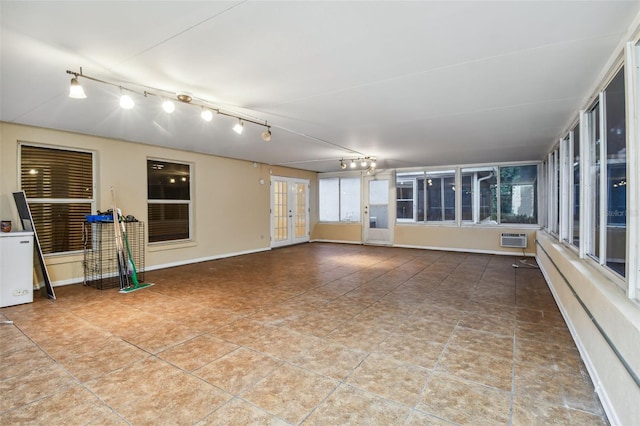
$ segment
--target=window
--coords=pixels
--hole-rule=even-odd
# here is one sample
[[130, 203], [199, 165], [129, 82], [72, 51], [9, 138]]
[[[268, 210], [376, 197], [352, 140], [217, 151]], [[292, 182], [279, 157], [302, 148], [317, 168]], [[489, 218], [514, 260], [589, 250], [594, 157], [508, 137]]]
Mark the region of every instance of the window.
[[462, 213], [463, 221], [467, 221], [475, 223], [498, 223], [497, 212], [497, 167], [484, 167], [482, 168], [470, 168], [462, 169]]
[[571, 167], [572, 171], [571, 176], [571, 193], [570, 199], [571, 201], [570, 208], [572, 220], [571, 231], [571, 243], [577, 247], [579, 246], [580, 240], [580, 158], [580, 139], [579, 124], [577, 124], [571, 132], [572, 139], [571, 148], [571, 154], [572, 162]]
[[455, 171], [450, 171], [436, 172], [427, 172], [425, 186], [426, 190], [427, 222], [436, 221], [455, 221]]
[[20, 178], [21, 188], [25, 192], [43, 254], [78, 251], [83, 249], [82, 227], [86, 215], [90, 215], [94, 210], [93, 153], [25, 145], [20, 145], [21, 174]]
[[190, 193], [191, 168], [189, 164], [177, 163], [155, 160], [147, 160], [148, 198], [148, 217], [149, 243], [179, 240], [190, 239], [191, 198]]
[[439, 222], [455, 220], [455, 170], [437, 171], [400, 173], [396, 177], [396, 216], [398, 222]]
[[398, 222], [411, 222], [424, 221], [424, 217], [425, 175], [423, 171], [416, 173], [399, 173], [396, 177], [396, 217]]
[[526, 166], [500, 167], [500, 203], [501, 207], [500, 216], [500, 223], [537, 224], [537, 165], [528, 165]]
[[605, 90], [605, 113], [604, 120], [606, 155], [606, 193], [602, 199], [606, 204], [606, 265], [620, 275], [625, 277], [627, 203], [626, 192], [627, 187], [626, 166], [627, 160], [626, 147], [625, 95], [624, 68], [619, 71]]
[[588, 218], [586, 249], [587, 254], [622, 277], [626, 275], [627, 176], [625, 97], [624, 71], [622, 67], [601, 94], [599, 99], [586, 114], [588, 133], [589, 154], [588, 165], [589, 169]]
[[538, 224], [537, 206], [538, 190], [538, 165], [528, 165], [470, 168], [461, 169], [461, 188], [462, 222], [497, 224]]
[[319, 179], [319, 220], [322, 222], [360, 222], [360, 207], [361, 203], [360, 196], [360, 178], [356, 177], [352, 178], [344, 177], [346, 178], [323, 178]]
[[600, 115], [600, 105], [598, 101], [588, 112], [587, 117], [589, 136], [589, 191], [588, 195], [589, 201], [587, 205], [589, 209], [588, 214], [590, 219], [588, 231], [586, 253], [595, 259], [599, 261], [600, 253], [600, 184], [601, 162]]

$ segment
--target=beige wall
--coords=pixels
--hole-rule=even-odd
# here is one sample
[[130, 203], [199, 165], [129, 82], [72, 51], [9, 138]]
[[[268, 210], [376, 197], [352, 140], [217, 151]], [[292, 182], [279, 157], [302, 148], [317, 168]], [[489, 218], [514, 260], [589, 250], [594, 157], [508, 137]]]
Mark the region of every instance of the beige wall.
[[395, 225], [395, 245], [438, 249], [493, 253], [523, 255], [522, 249], [500, 247], [500, 233], [524, 233], [528, 235], [528, 245], [524, 253], [532, 255], [535, 250], [535, 229], [513, 229], [500, 227], [446, 226], [402, 225]]
[[640, 312], [634, 302], [627, 298], [624, 292], [586, 260], [579, 259], [577, 254], [544, 232], [539, 232], [537, 237], [540, 245], [537, 249], [537, 259], [565, 319], [572, 333], [612, 424], [635, 425], [640, 418], [640, 390], [632, 378], [580, 303], [581, 300], [611, 341], [613, 345], [629, 365], [636, 375], [640, 377]]
[[[270, 249], [270, 175], [310, 179], [310, 207], [312, 212], [317, 212], [316, 173], [261, 164], [256, 167], [250, 162], [85, 135], [6, 123], [0, 123], [0, 217], [19, 223], [11, 192], [18, 190], [18, 142], [28, 142], [63, 148], [73, 148], [95, 151], [97, 163], [95, 172], [97, 185], [96, 192], [98, 210], [104, 211], [111, 207], [111, 186], [116, 189], [118, 206], [126, 214], [130, 214], [147, 223], [147, 196], [146, 161], [149, 157], [193, 164], [193, 235], [192, 242], [155, 245], [146, 248], [146, 268], [151, 268], [262, 250]], [[54, 284], [77, 282], [83, 278], [82, 255], [51, 255], [46, 258], [49, 273]], [[313, 229], [316, 217], [312, 214], [309, 229]], [[259, 184], [261, 177], [265, 183]]]
[[362, 243], [362, 227], [361, 223], [317, 223], [315, 226], [311, 236], [312, 240], [321, 241], [341, 242], [350, 243]]

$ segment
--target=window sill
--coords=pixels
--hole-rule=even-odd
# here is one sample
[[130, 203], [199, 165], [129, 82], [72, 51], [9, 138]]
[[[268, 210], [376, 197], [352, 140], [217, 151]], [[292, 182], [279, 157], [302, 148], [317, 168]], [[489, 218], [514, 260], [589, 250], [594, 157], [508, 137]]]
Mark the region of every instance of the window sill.
[[147, 247], [149, 252], [154, 252], [158, 251], [171, 250], [186, 248], [194, 247], [198, 245], [196, 241], [192, 240], [182, 240], [178, 241], [172, 241], [162, 242], [148, 243]]

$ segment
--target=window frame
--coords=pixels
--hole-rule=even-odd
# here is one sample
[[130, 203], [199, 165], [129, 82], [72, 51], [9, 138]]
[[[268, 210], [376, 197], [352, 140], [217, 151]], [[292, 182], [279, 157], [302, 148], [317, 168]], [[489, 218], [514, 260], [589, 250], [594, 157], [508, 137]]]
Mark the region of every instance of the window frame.
[[[341, 174], [329, 173], [329, 174], [318, 176], [318, 223], [339, 224], [362, 223], [362, 178], [359, 174], [357, 175], [350, 173]], [[337, 180], [338, 184], [337, 199], [338, 208], [337, 215], [338, 220], [323, 220], [320, 216], [321, 205], [322, 201], [320, 187], [320, 180]], [[358, 195], [357, 204], [359, 208], [356, 220], [343, 220], [343, 205], [342, 182], [343, 179], [350, 179], [358, 182]]]
[[[149, 198], [149, 185], [148, 181], [149, 177], [147, 171], [147, 196], [146, 200], [147, 208], [147, 228], [148, 230], [146, 239], [149, 246], [154, 246], [168, 244], [184, 243], [193, 241], [194, 215], [193, 208], [194, 188], [193, 182], [194, 164], [186, 161], [172, 160], [155, 157], [147, 157], [145, 163], [148, 167], [149, 162], [155, 161], [172, 164], [185, 165], [189, 167], [189, 200], [177, 199], [153, 199]], [[188, 237], [186, 238], [151, 241], [151, 224], [152, 220], [149, 216], [149, 205], [188, 205]]]
[[[22, 174], [22, 148], [26, 146], [31, 148], [44, 149], [90, 154], [91, 158], [92, 176], [91, 175], [92, 194], [92, 198], [27, 198], [28, 205], [35, 204], [86, 204], [90, 205], [90, 214], [95, 214], [97, 210], [97, 181], [96, 183], [97, 175], [97, 155], [94, 150], [90, 150], [78, 148], [29, 142], [27, 141], [18, 141], [17, 170], [18, 175], [19, 189], [23, 191]], [[72, 255], [83, 253], [83, 247], [77, 250], [43, 253], [44, 257], [50, 257]], [[42, 240], [43, 231], [40, 229], [38, 238]], [[82, 234], [80, 238], [82, 241]]]

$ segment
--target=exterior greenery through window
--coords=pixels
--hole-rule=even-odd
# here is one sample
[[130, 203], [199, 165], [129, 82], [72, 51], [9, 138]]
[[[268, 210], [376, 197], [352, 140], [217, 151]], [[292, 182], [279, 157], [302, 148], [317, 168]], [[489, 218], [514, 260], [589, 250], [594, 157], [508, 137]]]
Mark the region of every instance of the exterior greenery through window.
[[20, 149], [20, 180], [21, 188], [25, 192], [43, 254], [79, 251], [83, 249], [82, 227], [86, 216], [94, 211], [93, 153], [88, 152], [32, 146], [21, 144]]
[[149, 159], [147, 163], [148, 195], [148, 215], [149, 243], [179, 240], [185, 240], [190, 238], [190, 228], [191, 206], [190, 187], [191, 175], [190, 164], [176, 163]]

